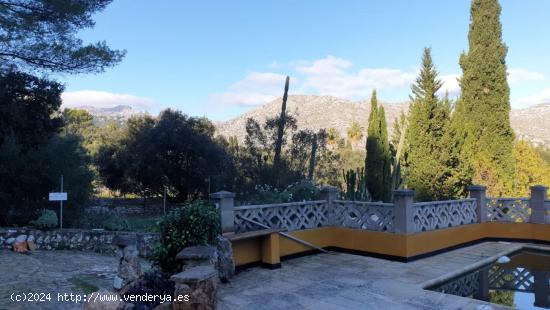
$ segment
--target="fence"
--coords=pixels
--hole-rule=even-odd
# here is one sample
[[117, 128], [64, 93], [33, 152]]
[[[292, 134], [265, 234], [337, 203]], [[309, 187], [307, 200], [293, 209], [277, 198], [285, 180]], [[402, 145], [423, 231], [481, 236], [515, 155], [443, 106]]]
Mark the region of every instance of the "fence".
[[238, 233], [262, 229], [257, 223], [273, 228], [292, 231], [323, 227], [342, 227], [401, 234], [410, 234], [484, 222], [514, 222], [550, 224], [550, 203], [547, 199], [547, 186], [532, 186], [530, 198], [494, 198], [486, 197], [486, 188], [482, 186], [472, 186], [468, 188], [470, 198], [457, 200], [425, 202], [414, 202], [414, 190], [395, 190], [393, 203], [368, 202], [337, 200], [337, 189], [325, 186], [322, 190], [322, 200], [264, 205], [234, 206], [234, 194], [226, 191], [218, 192], [211, 195], [221, 210], [222, 231]]

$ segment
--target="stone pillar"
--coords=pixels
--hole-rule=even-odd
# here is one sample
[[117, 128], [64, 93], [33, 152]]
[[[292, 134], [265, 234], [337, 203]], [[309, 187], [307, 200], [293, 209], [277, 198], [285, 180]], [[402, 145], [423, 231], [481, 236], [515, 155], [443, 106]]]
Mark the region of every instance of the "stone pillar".
[[327, 208], [329, 216], [329, 221], [330, 225], [337, 226], [335, 222], [336, 222], [336, 214], [337, 212], [333, 203], [338, 197], [339, 189], [333, 186], [322, 186], [320, 189], [320, 196], [321, 200], [326, 200], [327, 202]]
[[466, 187], [469, 192], [469, 197], [476, 200], [477, 208], [476, 208], [478, 223], [482, 223], [487, 222], [487, 218], [488, 212], [487, 213], [486, 194], [486, 187], [481, 185], [474, 185]]
[[547, 193], [548, 187], [538, 185], [531, 187], [531, 195], [530, 199], [529, 204], [531, 210], [531, 214], [530, 221], [532, 223], [545, 224], [546, 214], [545, 202], [547, 198]]
[[217, 301], [217, 272], [213, 265], [207, 265], [203, 266], [197, 266], [175, 275], [171, 276], [170, 280], [175, 282], [174, 300], [172, 309], [177, 310], [197, 310], [216, 309]]
[[114, 280], [113, 287], [123, 295], [139, 278], [142, 274], [139, 258], [139, 253], [136, 246], [137, 240], [135, 235], [120, 235], [116, 237], [115, 243], [118, 245], [117, 255], [118, 253], [119, 263], [118, 270]]
[[489, 272], [488, 268], [483, 268], [485, 269], [480, 270], [478, 276], [478, 287], [477, 291], [474, 292], [474, 298], [480, 300], [485, 301], [489, 301]]
[[230, 233], [234, 233], [235, 231], [234, 223], [235, 219], [234, 212], [234, 200], [235, 194], [231, 192], [225, 191], [219, 191], [210, 195], [211, 198], [215, 200], [215, 202], [220, 210], [221, 218], [221, 228], [223, 234]]
[[409, 234], [414, 233], [413, 205], [415, 190], [394, 190], [394, 201], [395, 209], [394, 207], [395, 224], [394, 222], [395, 233], [404, 234]]
[[535, 297], [534, 306], [544, 308], [550, 307], [550, 296], [548, 295], [549, 287], [550, 273], [546, 271], [538, 270], [534, 270], [532, 271], [534, 278], [534, 293]]

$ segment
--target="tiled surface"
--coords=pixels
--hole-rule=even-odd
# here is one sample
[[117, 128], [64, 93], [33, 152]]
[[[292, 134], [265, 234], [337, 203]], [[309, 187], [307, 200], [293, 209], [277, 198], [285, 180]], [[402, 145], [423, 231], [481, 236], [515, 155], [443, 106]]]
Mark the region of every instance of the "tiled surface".
[[466, 298], [429, 291], [422, 289], [422, 285], [428, 281], [466, 269], [470, 265], [477, 263], [484, 259], [509, 251], [520, 248], [521, 244], [515, 244], [496, 242], [487, 242], [407, 263], [402, 263], [363, 256], [339, 253], [319, 254], [283, 261], [281, 269], [273, 270], [258, 268], [250, 268], [239, 273], [227, 284], [220, 284], [218, 296], [219, 302], [218, 309], [381, 309], [385, 310], [402, 309], [507, 309], [496, 305]]

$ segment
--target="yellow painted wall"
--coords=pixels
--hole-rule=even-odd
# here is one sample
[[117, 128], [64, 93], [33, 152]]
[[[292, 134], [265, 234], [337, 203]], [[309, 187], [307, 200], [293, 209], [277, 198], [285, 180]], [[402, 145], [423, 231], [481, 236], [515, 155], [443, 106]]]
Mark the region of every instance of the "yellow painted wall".
[[[492, 222], [488, 223], [464, 225], [456, 227], [407, 235], [379, 232], [357, 229], [338, 227], [327, 227], [297, 231], [288, 234], [321, 247], [336, 247], [346, 249], [407, 258], [436, 251], [474, 241], [486, 238], [527, 239], [545, 241], [550, 241], [550, 225], [522, 223], [507, 223]], [[266, 243], [259, 238], [235, 241], [233, 247], [235, 262], [237, 266], [262, 260], [262, 252], [269, 251], [270, 261], [277, 262], [273, 257], [276, 253], [266, 249]], [[313, 250], [313, 249], [281, 236], [279, 242], [280, 257]]]

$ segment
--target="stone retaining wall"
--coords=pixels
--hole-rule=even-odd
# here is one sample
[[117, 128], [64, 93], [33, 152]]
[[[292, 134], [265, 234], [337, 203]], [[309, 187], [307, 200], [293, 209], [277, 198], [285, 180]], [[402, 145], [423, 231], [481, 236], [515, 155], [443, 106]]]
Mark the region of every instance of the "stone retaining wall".
[[150, 254], [153, 248], [154, 244], [158, 239], [158, 234], [154, 233], [145, 233], [119, 232], [100, 230], [69, 229], [40, 230], [33, 228], [0, 228], [0, 248], [5, 249], [11, 249], [11, 238], [15, 238], [20, 235], [33, 236], [34, 242], [39, 250], [64, 250], [68, 249], [112, 254], [116, 253], [117, 246], [113, 241], [116, 235], [122, 235], [135, 234], [137, 238], [137, 246], [140, 256], [145, 257]]

